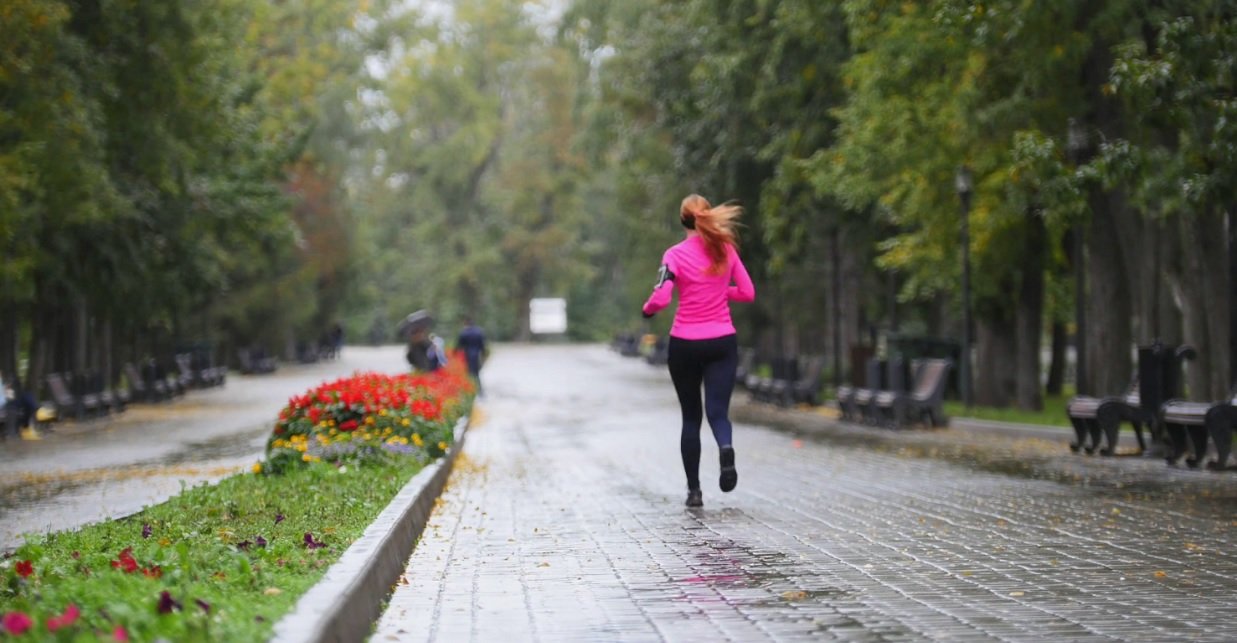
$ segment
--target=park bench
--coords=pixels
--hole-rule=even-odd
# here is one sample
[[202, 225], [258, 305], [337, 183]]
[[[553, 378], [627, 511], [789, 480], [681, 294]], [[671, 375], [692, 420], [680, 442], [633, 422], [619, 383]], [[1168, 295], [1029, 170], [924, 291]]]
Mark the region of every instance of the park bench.
[[752, 395], [754, 400], [770, 403], [776, 402], [783, 403], [790, 389], [790, 383], [798, 379], [798, 364], [794, 358], [778, 356], [771, 359], [769, 363], [769, 375], [750, 374], [746, 379], [746, 387]]
[[[931, 358], [916, 361], [911, 370], [914, 374], [911, 387], [907, 390], [894, 389], [877, 393], [871, 402], [876, 411], [875, 415], [883, 422], [898, 427], [921, 423], [933, 427], [947, 426], [948, 420], [944, 412], [944, 397], [951, 363], [948, 359]], [[890, 378], [893, 383], [905, 375], [896, 367]]]
[[803, 359], [800, 368], [800, 376], [792, 385], [791, 390], [793, 399], [795, 403], [817, 406], [819, 402], [820, 391], [824, 374], [825, 358], [820, 355], [812, 355]]
[[664, 365], [668, 363], [668, 339], [662, 336], [658, 336], [653, 343], [650, 351], [645, 358], [647, 363], [653, 365]]
[[823, 357], [817, 356], [783, 358], [782, 362], [773, 368], [774, 375], [761, 381], [762, 389], [759, 394], [766, 401], [775, 403], [781, 406], [790, 406], [797, 403], [817, 405], [824, 363]]
[[1138, 445], [1137, 451], [1123, 455], [1141, 455], [1147, 451], [1147, 443], [1143, 433], [1144, 426], [1150, 430], [1152, 440], [1158, 443], [1163, 441], [1164, 433], [1161, 423], [1160, 408], [1163, 401], [1179, 396], [1181, 363], [1195, 356], [1194, 349], [1188, 346], [1173, 347], [1157, 342], [1139, 348], [1137, 374], [1124, 394], [1099, 398], [1088, 396], [1075, 396], [1066, 404], [1066, 412], [1075, 430], [1076, 440], [1070, 444], [1071, 451], [1110, 456], [1119, 454], [1117, 449], [1120, 427], [1127, 422], [1132, 425]]
[[857, 422], [862, 420], [861, 404], [866, 405], [875, 390], [882, 388], [885, 375], [884, 361], [874, 357], [867, 360], [865, 364], [864, 379], [862, 385], [840, 386], [836, 392], [837, 399], [840, 415], [842, 420]]
[[188, 380], [194, 388], [204, 388], [222, 385], [226, 377], [226, 370], [210, 365], [209, 360], [192, 353], [180, 353], [175, 356], [175, 361], [183, 379]]
[[259, 348], [252, 351], [248, 349], [242, 348], [237, 350], [237, 357], [243, 374], [264, 374], [273, 372], [277, 369], [277, 365], [274, 359], [265, 355], [265, 351]]
[[[1138, 375], [1134, 375], [1126, 391], [1120, 395], [1100, 398], [1089, 396], [1074, 396], [1066, 405], [1067, 414], [1075, 432], [1075, 441], [1069, 445], [1072, 452], [1083, 451], [1088, 454], [1093, 454], [1099, 449], [1103, 434], [1099, 421], [1101, 405], [1120, 404], [1135, 408], [1140, 406]], [[1137, 438], [1141, 449], [1145, 448], [1140, 424], [1135, 420]], [[1115, 439], [1110, 444], [1110, 449], [1115, 449]], [[1105, 417], [1109, 416], [1106, 410]]]
[[627, 357], [634, 357], [639, 355], [639, 343], [635, 334], [631, 333], [620, 333], [615, 336], [612, 346], [620, 355]]
[[130, 399], [128, 391], [118, 388], [110, 388], [106, 386], [102, 374], [96, 371], [78, 374], [74, 378], [76, 394], [96, 394], [105, 408], [110, 412], [124, 412]]
[[1194, 453], [1184, 461], [1192, 469], [1205, 462], [1208, 438], [1215, 444], [1217, 459], [1206, 464], [1208, 469], [1223, 470], [1227, 468], [1228, 459], [1231, 452], [1234, 427], [1237, 423], [1237, 386], [1230, 392], [1228, 400], [1216, 403], [1200, 402], [1172, 399], [1164, 403], [1161, 408], [1161, 419], [1168, 437], [1171, 449], [1165, 460], [1170, 464], [1176, 463], [1187, 451], [1187, 443]]
[[746, 388], [746, 380], [754, 367], [756, 359], [756, 353], [755, 349], [749, 348], [739, 348], [739, 357], [736, 369], [736, 385]]
[[208, 350], [200, 350], [191, 354], [191, 365], [202, 381], [206, 382], [208, 386], [221, 386], [226, 383], [227, 371], [226, 366], [220, 365], [215, 365], [212, 355]]
[[165, 381], [154, 379], [147, 379], [134, 363], [127, 363], [121, 368], [130, 391], [130, 397], [131, 401], [150, 402], [157, 402], [169, 399], [172, 394]]
[[856, 394], [854, 404], [858, 409], [863, 422], [873, 425], [882, 426], [890, 426], [877, 402], [877, 398], [886, 398], [892, 395], [903, 395], [907, 392], [911, 380], [910, 365], [905, 359], [899, 356], [895, 356], [882, 361], [883, 372], [880, 380], [882, 384], [879, 388], [861, 390]]
[[88, 393], [75, 396], [66, 380], [66, 375], [59, 373], [49, 373], [45, 378], [58, 417], [71, 417], [75, 419], [81, 419], [93, 415], [101, 415], [106, 412], [108, 408], [98, 394]]

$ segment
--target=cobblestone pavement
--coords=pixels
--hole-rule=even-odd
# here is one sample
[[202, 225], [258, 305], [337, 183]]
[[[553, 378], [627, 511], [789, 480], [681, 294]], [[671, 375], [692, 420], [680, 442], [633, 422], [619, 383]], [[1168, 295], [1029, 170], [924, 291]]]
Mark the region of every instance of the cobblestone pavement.
[[230, 374], [225, 387], [192, 391], [180, 399], [158, 404], [134, 404], [124, 413], [81, 422], [62, 422], [41, 441], [29, 442], [11, 438], [0, 443], [0, 551], [21, 543], [21, 534], [65, 529], [111, 517], [126, 515], [178, 493], [182, 486], [221, 479], [251, 465], [260, 457], [273, 422], [287, 399], [329, 378], [340, 377], [358, 369], [388, 371], [406, 370], [401, 346], [382, 347], [345, 347], [340, 359], [308, 365], [285, 365], [273, 374], [258, 376]]
[[[677, 445], [678, 410], [665, 372], [595, 347], [501, 347], [483, 374], [488, 393], [445, 493], [373, 637], [374, 641], [473, 641], [1046, 640], [1176, 640], [1225, 641], [1237, 639], [1237, 523], [1234, 479], [1173, 471], [1167, 480], [1197, 477], [1211, 489], [1186, 500], [1167, 485], [1135, 489], [1091, 485], [1069, 474], [1041, 480], [1035, 468], [1002, 472], [965, 451], [941, 460], [927, 447], [881, 448], [846, 435], [836, 440], [737, 424], [739, 487], [729, 495], [716, 491], [716, 448], [707, 437], [704, 456], [705, 508], [688, 511]], [[1114, 471], [1132, 465], [1110, 460], [1095, 466]]]

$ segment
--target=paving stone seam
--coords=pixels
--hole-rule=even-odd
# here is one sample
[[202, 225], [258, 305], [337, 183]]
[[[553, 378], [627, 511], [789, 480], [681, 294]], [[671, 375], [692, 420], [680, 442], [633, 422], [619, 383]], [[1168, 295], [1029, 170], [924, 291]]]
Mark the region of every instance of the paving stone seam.
[[[907, 503], [899, 503], [903, 509], [912, 510], [916, 513], [926, 514], [933, 519], [955, 525], [959, 529], [969, 528], [955, 523], [953, 519], [927, 513], [928, 509], [934, 505], [949, 507], [958, 511], [971, 513], [976, 515], [993, 517], [1006, 521], [1011, 527], [1040, 528], [1074, 539], [1105, 544], [1115, 549], [1136, 553], [1141, 560], [1151, 559], [1160, 561], [1168, 565], [1187, 569], [1228, 580], [1228, 576], [1215, 572], [1204, 565], [1198, 566], [1150, 552], [1120, 545], [1110, 539], [1103, 539], [1070, 531], [1062, 527], [1037, 525], [1024, 518], [1020, 512], [1006, 513], [1008, 512], [994, 513], [983, 512], [939, 498], [932, 498], [898, 487], [894, 487], [877, 482], [869, 481], [870, 486], [883, 489], [889, 493], [914, 497], [924, 504], [924, 508], [917, 508]], [[1008, 542], [1025, 546], [1036, 545], [1036, 541], [1018, 538], [1011, 532], [1000, 531], [995, 533]], [[1180, 588], [1168, 587], [1169, 590], [1191, 597], [1203, 598]], [[861, 492], [849, 488], [846, 492], [854, 496], [866, 496]], [[1207, 602], [1222, 602], [1211, 597]]]
[[[638, 511], [634, 511], [630, 499], [626, 496], [620, 496], [618, 499], [626, 513], [635, 520], [646, 533], [656, 533], [656, 528], [649, 525]], [[665, 624], [657, 619], [653, 619], [644, 605], [638, 603], [637, 607], [644, 619], [662, 640], [671, 640], [670, 632], [665, 629]], [[634, 596], [631, 585], [622, 574], [618, 573], [611, 555], [607, 551], [605, 555], [620, 582], [629, 595]], [[648, 549], [628, 527], [624, 526], [623, 530], [626, 536], [643, 551], [648, 553]], [[590, 521], [584, 520], [583, 524], [590, 528], [590, 535], [595, 542], [600, 544]], [[755, 627], [766, 634], [770, 635], [763, 623], [754, 623]], [[675, 557], [684, 564], [688, 563], [681, 552], [674, 552]], [[711, 627], [717, 628], [719, 633], [723, 633], [717, 623], [710, 619], [708, 623]], [[665, 575], [667, 580], [673, 580], [663, 566], [658, 570]], [[741, 610], [735, 609], [736, 613], [742, 614]], [[731, 637], [727, 636], [727, 640], [735, 640]], [[604, 546], [601, 551], [606, 552]]]
[[[888, 585], [876, 574], [818, 545], [805, 543], [809, 547], [875, 583], [882, 589], [896, 593], [912, 603], [916, 603], [932, 612], [949, 618], [961, 624], [967, 624], [965, 621], [950, 613], [916, 598]], [[789, 505], [783, 504], [781, 506], [813, 522], [818, 522], [836, 530], [838, 527], [821, 518]], [[894, 553], [900, 553], [895, 549], [859, 532], [851, 531], [852, 534], [864, 539], [870, 544], [885, 548]], [[796, 535], [777, 526], [758, 520], [771, 531], [780, 533], [784, 536], [793, 539]], [[774, 498], [748, 490], [748, 494], [756, 496], [767, 502], [775, 502]], [[908, 623], [903, 623], [914, 633], [927, 636], [925, 632]]]
[[[1129, 553], [1141, 560], [1153, 559], [1175, 566], [1184, 565], [1182, 561], [1131, 547], [1111, 538], [1105, 538], [1098, 534], [1085, 535], [1059, 527], [1052, 528], [1065, 536], [1075, 539], [1081, 539], [1104, 545], [1113, 549]], [[1231, 580], [1226, 576], [1214, 571], [1205, 565], [1197, 566], [1184, 563], [1188, 568], [1224, 580]], [[1129, 507], [1131, 511], [1146, 510], [1135, 505], [1130, 505], [1118, 499], [1113, 499], [1113, 504]], [[890, 491], [901, 494], [907, 493], [905, 489], [886, 488]], [[1182, 514], [1180, 517], [1195, 519], [1195, 517]], [[940, 499], [930, 499], [927, 501], [940, 503]], [[817, 427], [816, 430], [827, 430], [826, 427]], [[867, 427], [856, 429], [843, 428], [847, 430], [862, 430]], [[1179, 588], [1172, 588], [1181, 593], [1186, 593]], [[876, 481], [869, 481], [870, 484], [879, 485]], [[1186, 594], [1190, 596], [1196, 596], [1196, 594]], [[1218, 554], [1225, 557], [1223, 553]]]
[[[1111, 634], [1098, 630], [1086, 623], [1071, 619], [1046, 606], [1018, 600], [1001, 594], [992, 587], [975, 579], [962, 578], [961, 580], [976, 589], [985, 591], [994, 599], [1016, 603], [1020, 606], [1052, 617], [1101, 637], [1112, 638]], [[810, 543], [808, 546], [863, 574], [882, 587], [899, 593], [912, 602], [916, 602], [931, 610], [950, 617], [967, 626], [982, 630], [977, 624], [953, 614], [945, 608], [926, 604], [895, 588], [889, 588], [878, 575], [859, 568], [854, 564]], [[1103, 610], [1113, 617], [1141, 623], [1148, 615], [1145, 605], [1133, 605], [1122, 603], [1110, 597], [1092, 595], [1092, 600], [1099, 599], [1111, 605]], [[881, 546], [898, 555], [902, 555], [901, 551], [885, 543], [881, 543], [860, 532], [851, 530], [853, 534], [875, 545]], [[1002, 616], [1002, 612], [990, 610], [988, 606], [963, 603], [964, 607], [992, 616]], [[827, 521], [794, 507], [785, 504], [781, 505], [809, 519], [836, 528]], [[912, 556], [919, 563], [933, 567], [946, 573], [952, 573], [929, 560]], [[1025, 584], [1025, 580], [1012, 577], [996, 570], [991, 570], [1012, 581]], [[1030, 635], [1035, 634], [1016, 624], [1007, 623], [1007, 627], [1013, 627]], [[770, 529], [782, 532], [789, 537], [794, 535], [773, 525], [767, 525]], [[1147, 616], [1130, 617], [1129, 611], [1137, 611]], [[1092, 601], [1088, 606], [1092, 611], [1098, 606]], [[916, 630], [912, 623], [906, 622], [906, 626]], [[1186, 598], [1194, 595], [1180, 592]], [[919, 630], [920, 634], [928, 634]]]
[[435, 501], [441, 493], [454, 462], [464, 445], [468, 424], [467, 415], [455, 424], [453, 443], [446, 454], [417, 473], [396, 495], [392, 501], [327, 571], [322, 578], [299, 599], [293, 609], [276, 623], [271, 641], [275, 643], [298, 643], [347, 642], [364, 640], [381, 614], [384, 603], [394, 587], [407, 559], [426, 526]]

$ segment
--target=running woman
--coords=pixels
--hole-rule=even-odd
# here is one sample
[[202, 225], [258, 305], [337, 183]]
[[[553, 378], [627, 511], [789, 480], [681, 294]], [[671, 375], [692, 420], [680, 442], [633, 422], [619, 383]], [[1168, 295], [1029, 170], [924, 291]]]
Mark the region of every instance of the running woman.
[[[738, 358], [736, 331], [731, 318], [729, 302], [753, 302], [756, 291], [736, 249], [735, 219], [743, 212], [739, 206], [723, 204], [713, 208], [704, 197], [693, 194], [681, 201], [680, 221], [686, 230], [686, 239], [664, 251], [657, 284], [641, 310], [647, 319], [667, 306], [675, 289], [679, 291], [679, 303], [671, 329], [668, 350], [668, 366], [682, 411], [681, 453], [688, 486], [687, 507], [703, 506], [699, 477], [701, 449], [700, 432], [703, 414], [707, 418], [720, 452], [720, 487], [723, 492], [733, 491], [738, 481], [728, 408], [735, 382]], [[702, 407], [701, 386], [705, 393]]]

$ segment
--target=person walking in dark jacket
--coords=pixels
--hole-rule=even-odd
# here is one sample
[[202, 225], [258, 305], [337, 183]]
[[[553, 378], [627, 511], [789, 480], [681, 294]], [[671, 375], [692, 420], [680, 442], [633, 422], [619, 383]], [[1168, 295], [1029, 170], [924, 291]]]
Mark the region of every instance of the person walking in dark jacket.
[[480, 372], [486, 351], [486, 342], [484, 332], [474, 324], [471, 318], [465, 318], [464, 327], [461, 331], [457, 340], [457, 348], [464, 353], [469, 372], [477, 384], [478, 392], [481, 392]]

